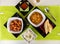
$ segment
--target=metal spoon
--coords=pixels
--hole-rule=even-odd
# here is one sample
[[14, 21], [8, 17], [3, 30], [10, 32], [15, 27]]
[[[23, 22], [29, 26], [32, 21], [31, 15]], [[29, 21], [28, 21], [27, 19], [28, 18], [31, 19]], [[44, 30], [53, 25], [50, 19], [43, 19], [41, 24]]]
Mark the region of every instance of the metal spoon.
[[49, 13], [53, 19], [54, 20], [56, 21], [56, 18], [53, 16], [48, 8], [45, 8], [45, 12]]

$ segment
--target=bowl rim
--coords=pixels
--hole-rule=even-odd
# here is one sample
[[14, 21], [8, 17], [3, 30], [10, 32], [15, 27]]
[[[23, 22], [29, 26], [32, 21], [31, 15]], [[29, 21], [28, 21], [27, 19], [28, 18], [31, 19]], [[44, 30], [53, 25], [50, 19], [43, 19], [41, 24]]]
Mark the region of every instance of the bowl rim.
[[[39, 6], [41, 1], [41, 0], [38, 2], [37, 2], [34, 0], [30, 1], [32, 0], [28, 0], [33, 6]], [[33, 3], [34, 4], [32, 4], [32, 3]]]
[[36, 0], [35, 1], [34, 0], [35, 4], [39, 4], [40, 2], [41, 1], [37, 2]]
[[[39, 27], [45, 20], [46, 18], [44, 14], [41, 10], [37, 9], [34, 9], [27, 17], [28, 21], [35, 27]], [[39, 12], [42, 16], [43, 18], [41, 22], [37, 25], [36, 25], [30, 20], [30, 16], [33, 15], [31, 14], [35, 12]]]
[[[23, 20], [21, 18], [15, 17], [11, 17], [13, 18], [9, 18], [7, 24], [7, 26], [8, 32], [16, 34], [19, 33], [21, 33], [23, 29]], [[22, 26], [20, 31], [18, 32], [11, 31], [9, 26], [10, 26], [11, 21], [15, 20], [16, 19], [17, 19], [21, 21], [22, 22]]]

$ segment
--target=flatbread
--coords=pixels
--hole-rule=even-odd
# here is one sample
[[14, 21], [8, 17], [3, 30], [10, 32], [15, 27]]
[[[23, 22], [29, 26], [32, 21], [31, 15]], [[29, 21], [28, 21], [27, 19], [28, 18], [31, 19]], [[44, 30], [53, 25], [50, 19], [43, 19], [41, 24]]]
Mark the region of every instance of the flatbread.
[[51, 24], [50, 24], [48, 19], [47, 19], [44, 24], [45, 33], [47, 34], [49, 32], [50, 34], [53, 28]]

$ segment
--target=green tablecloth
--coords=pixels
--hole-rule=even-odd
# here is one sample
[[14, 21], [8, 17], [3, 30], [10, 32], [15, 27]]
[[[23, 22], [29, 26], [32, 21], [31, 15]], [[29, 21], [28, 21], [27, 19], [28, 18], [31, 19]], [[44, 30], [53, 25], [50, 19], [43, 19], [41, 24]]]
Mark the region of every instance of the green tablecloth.
[[[33, 31], [37, 34], [37, 36], [36, 40], [60, 40], [60, 34], [59, 36], [60, 30], [60, 6], [40, 6], [39, 7], [42, 11], [42, 12], [48, 16], [51, 20], [52, 21], [56, 24], [56, 28], [55, 26], [54, 31], [53, 29], [51, 33], [50, 33], [44, 38], [33, 28], [32, 27]], [[0, 40], [22, 40], [24, 39], [20, 36], [22, 35], [18, 36], [18, 38], [15, 38], [12, 34], [7, 31], [7, 28], [4, 27], [4, 24], [8, 19], [9, 18], [15, 14], [17, 12], [22, 16], [23, 16], [24, 19], [26, 17], [24, 16], [20, 13], [19, 12], [14, 6], [0, 6], [0, 12], [3, 12], [5, 14], [0, 14]], [[50, 17], [48, 13], [45, 13], [44, 8], [46, 8], [47, 7], [51, 10], [50, 11], [55, 18], [56, 18], [56, 22]], [[30, 25], [29, 27], [31, 27]], [[31, 11], [32, 11], [32, 10], [31, 9]]]

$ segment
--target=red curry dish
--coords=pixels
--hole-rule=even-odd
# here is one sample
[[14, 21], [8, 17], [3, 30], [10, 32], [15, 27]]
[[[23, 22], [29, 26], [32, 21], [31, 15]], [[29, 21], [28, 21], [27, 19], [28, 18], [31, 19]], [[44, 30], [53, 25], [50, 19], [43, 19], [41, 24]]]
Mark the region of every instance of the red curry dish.
[[10, 30], [15, 32], [19, 32], [20, 31], [22, 26], [22, 22], [20, 20], [16, 19], [16, 20], [11, 21], [10, 26]]

